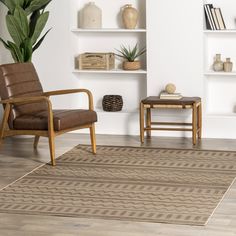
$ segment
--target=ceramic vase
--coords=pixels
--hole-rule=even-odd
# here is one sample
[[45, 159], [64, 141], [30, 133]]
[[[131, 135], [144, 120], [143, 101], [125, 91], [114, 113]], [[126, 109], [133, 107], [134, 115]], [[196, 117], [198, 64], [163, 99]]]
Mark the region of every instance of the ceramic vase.
[[230, 58], [226, 58], [226, 63], [225, 61], [223, 66], [224, 68], [225, 73], [226, 72], [232, 72], [233, 64], [230, 60]]
[[217, 72], [219, 71], [223, 71], [224, 67], [223, 65], [223, 61], [221, 59], [221, 54], [216, 54], [214, 63], [213, 64], [213, 70]]
[[97, 6], [96, 6], [94, 2], [89, 2], [82, 10], [81, 15], [82, 13], [81, 22], [81, 28], [86, 28], [90, 29], [95, 28], [102, 28], [102, 10]]
[[127, 29], [134, 29], [136, 27], [138, 20], [138, 11], [134, 8], [133, 8], [131, 4], [127, 4], [123, 7], [122, 12], [122, 18], [124, 26]]

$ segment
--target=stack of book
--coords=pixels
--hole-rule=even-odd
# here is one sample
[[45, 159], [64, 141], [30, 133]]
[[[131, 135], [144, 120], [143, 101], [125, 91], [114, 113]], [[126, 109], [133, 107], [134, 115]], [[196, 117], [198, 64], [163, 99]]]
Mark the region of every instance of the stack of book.
[[165, 92], [161, 92], [160, 95], [160, 99], [177, 99], [177, 100], [182, 98], [182, 95], [179, 93], [170, 93], [172, 94]]
[[206, 23], [206, 29], [211, 30], [225, 30], [226, 28], [222, 13], [220, 8], [214, 8], [213, 4], [204, 4], [204, 8]]

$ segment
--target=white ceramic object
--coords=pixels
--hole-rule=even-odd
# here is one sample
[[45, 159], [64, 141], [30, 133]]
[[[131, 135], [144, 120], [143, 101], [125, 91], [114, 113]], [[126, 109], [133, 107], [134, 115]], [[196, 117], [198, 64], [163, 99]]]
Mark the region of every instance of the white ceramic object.
[[94, 2], [89, 2], [89, 3], [85, 5], [85, 6], [82, 10], [81, 15], [82, 13], [81, 22], [81, 26], [79, 27], [86, 29], [95, 29], [102, 28], [102, 10], [97, 6], [96, 6]]

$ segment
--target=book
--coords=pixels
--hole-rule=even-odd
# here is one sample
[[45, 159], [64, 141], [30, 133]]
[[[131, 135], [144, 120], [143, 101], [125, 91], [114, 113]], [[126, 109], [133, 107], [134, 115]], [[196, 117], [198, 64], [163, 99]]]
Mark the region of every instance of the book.
[[211, 8], [211, 11], [214, 22], [217, 30], [220, 30], [220, 26], [216, 15], [215, 8]]
[[210, 24], [211, 28], [211, 30], [216, 30], [216, 25], [213, 18], [211, 9], [214, 8], [213, 5], [214, 4], [205, 4], [204, 6], [206, 10], [207, 16], [207, 18]]
[[226, 27], [223, 17], [222, 13], [220, 8], [215, 8], [215, 11], [217, 19], [218, 20], [220, 29], [222, 30], [226, 29]]
[[211, 30], [213, 30], [213, 24], [211, 20], [209, 13], [210, 15], [210, 13], [208, 9], [207, 4], [204, 4], [205, 19], [206, 21], [206, 29]]
[[182, 98], [182, 95], [180, 93], [176, 93], [170, 94], [166, 92], [162, 92], [161, 94], [160, 92], [160, 99], [177, 99], [177, 100]]

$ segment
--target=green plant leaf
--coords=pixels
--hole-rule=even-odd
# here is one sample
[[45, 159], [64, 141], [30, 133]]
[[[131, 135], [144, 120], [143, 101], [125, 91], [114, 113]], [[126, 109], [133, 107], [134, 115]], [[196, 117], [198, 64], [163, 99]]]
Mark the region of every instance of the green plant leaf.
[[0, 36], [0, 40], [3, 44], [6, 49], [10, 49], [10, 48], [6, 41], [4, 41]]
[[135, 60], [135, 59], [146, 52], [146, 48], [142, 48], [140, 51], [138, 48], [138, 44], [136, 44], [132, 49], [130, 46], [126, 47], [123, 45], [120, 46], [121, 49], [119, 50], [115, 49], [120, 53], [118, 54], [114, 54], [120, 57], [124, 58], [130, 62], [136, 61]]
[[36, 11], [34, 11], [30, 17], [29, 24], [29, 37], [31, 38], [35, 30], [35, 27], [38, 19], [40, 15], [40, 11], [38, 10]]
[[6, 18], [6, 22], [9, 33], [11, 36], [13, 40], [16, 44], [16, 45], [20, 46], [20, 45], [24, 39], [24, 35], [22, 29], [21, 29], [19, 24], [15, 17], [12, 15], [7, 15]]
[[24, 62], [23, 57], [23, 56], [20, 49], [15, 43], [8, 41], [7, 41], [10, 48], [11, 54], [15, 62]]
[[34, 46], [33, 48], [33, 52], [40, 46], [43, 41], [45, 37], [51, 29], [47, 30], [47, 31], [38, 41]]
[[39, 17], [35, 26], [35, 29], [33, 34], [31, 38], [32, 40], [32, 44], [33, 46], [36, 42], [41, 33], [45, 26], [47, 22], [49, 16], [49, 12], [44, 12], [46, 13], [41, 14]]
[[32, 39], [28, 38], [22, 43], [21, 48], [22, 53], [24, 60], [24, 62], [30, 62], [32, 58], [32, 53], [33, 53], [31, 40]]
[[51, 1], [52, 0], [32, 0], [30, 4], [26, 9], [26, 13], [29, 15], [31, 13], [37, 10], [40, 10], [45, 8]]
[[14, 10], [16, 6], [17, 5], [15, 0], [0, 0], [3, 4], [7, 7], [11, 14], [13, 14]]
[[24, 38], [27, 38], [29, 34], [29, 28], [27, 16], [25, 12], [20, 6], [16, 6], [16, 8], [14, 12], [14, 16], [20, 27], [24, 36]]

